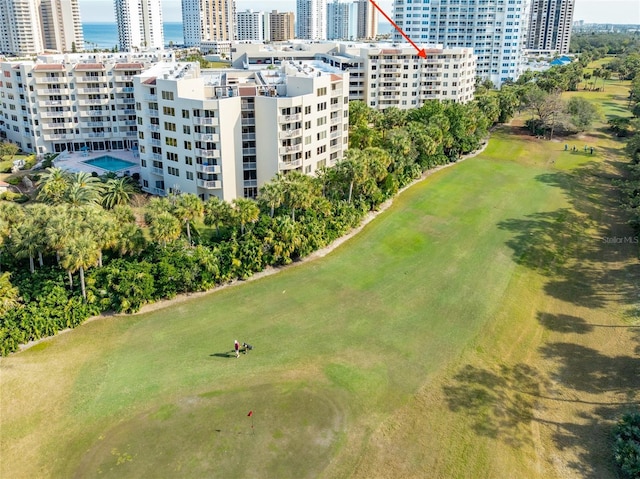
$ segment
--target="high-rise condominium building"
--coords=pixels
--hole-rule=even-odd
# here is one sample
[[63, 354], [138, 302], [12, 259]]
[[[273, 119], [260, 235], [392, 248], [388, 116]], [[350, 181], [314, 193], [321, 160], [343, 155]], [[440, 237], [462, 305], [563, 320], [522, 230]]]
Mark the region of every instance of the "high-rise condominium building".
[[297, 19], [297, 38], [301, 39], [318, 40], [327, 40], [327, 0], [297, 0], [297, 9], [296, 13]]
[[237, 40], [242, 41], [246, 40], [259, 41], [261, 42], [270, 40], [270, 22], [269, 20], [270, 14], [262, 11], [255, 11], [247, 9], [246, 11], [240, 12], [237, 13]]
[[237, 36], [236, 23], [236, 9], [235, 0], [182, 0], [182, 15], [184, 42], [186, 47], [195, 46], [199, 46], [202, 42], [229, 41], [235, 40]]
[[271, 41], [285, 41], [293, 39], [295, 37], [294, 18], [294, 12], [280, 12], [273, 10], [270, 14], [270, 27]]
[[115, 10], [118, 30], [119, 46], [121, 51], [137, 51], [149, 49], [164, 49], [164, 39], [161, 0], [114, 0]]
[[[394, 20], [414, 42], [443, 44], [445, 48], [465, 47], [473, 49], [477, 59], [477, 75], [484, 79], [489, 79], [497, 86], [510, 79], [516, 79], [520, 74], [522, 66], [522, 50], [525, 45], [528, 24], [529, 0], [458, 0], [454, 1], [440, 0], [394, 0]], [[394, 33], [394, 40], [403, 41], [399, 33]]]
[[356, 40], [358, 32], [358, 4], [350, 0], [333, 0], [328, 4], [327, 15], [327, 40]]
[[368, 40], [375, 39], [377, 35], [378, 21], [377, 11], [373, 6], [369, 0], [357, 0], [357, 10], [358, 8], [357, 17], [357, 35], [358, 39]]
[[77, 0], [1, 0], [0, 5], [0, 52], [16, 55], [26, 55], [40, 53], [46, 50], [65, 52], [84, 49], [83, 34]]
[[227, 200], [239, 197], [256, 197], [259, 187], [280, 172], [296, 171], [311, 175], [320, 167], [333, 165], [342, 158], [348, 145], [348, 75], [319, 62], [309, 63], [284, 61], [279, 69], [257, 70], [209, 70], [201, 73], [197, 64], [157, 64], [134, 79], [136, 100], [141, 102], [139, 125], [141, 178], [143, 189], [151, 193], [162, 195], [178, 191], [197, 194], [203, 201], [213, 196]]
[[0, 62], [0, 110], [8, 114], [0, 116], [0, 136], [18, 145], [22, 150], [35, 152], [39, 155], [47, 153], [80, 152], [85, 148], [95, 151], [125, 151], [136, 146], [138, 142], [137, 123], [133, 84], [133, 77], [148, 68], [154, 62], [173, 61], [173, 51], [158, 51], [151, 53], [95, 53], [43, 55], [34, 60], [24, 60]]
[[527, 43], [526, 47], [531, 50], [548, 51], [556, 51], [560, 53], [567, 53], [569, 48], [575, 0], [533, 0], [532, 2]]

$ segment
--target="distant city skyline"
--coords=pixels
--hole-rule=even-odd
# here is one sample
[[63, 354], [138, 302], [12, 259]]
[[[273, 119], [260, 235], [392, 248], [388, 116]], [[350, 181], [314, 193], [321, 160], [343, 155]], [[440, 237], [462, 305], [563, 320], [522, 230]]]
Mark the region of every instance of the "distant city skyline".
[[[583, 20], [588, 23], [640, 24], [640, 2], [636, 0], [576, 0], [575, 7], [574, 20]], [[96, 22], [115, 23], [115, 15], [113, 0], [79, 0], [82, 22]], [[236, 4], [239, 11], [248, 9], [263, 10], [296, 11], [295, 0], [238, 0]], [[181, 0], [162, 0], [164, 22], [181, 22]], [[393, 0], [379, 0], [378, 4], [391, 15]], [[380, 21], [384, 21], [383, 17], [379, 15]]]

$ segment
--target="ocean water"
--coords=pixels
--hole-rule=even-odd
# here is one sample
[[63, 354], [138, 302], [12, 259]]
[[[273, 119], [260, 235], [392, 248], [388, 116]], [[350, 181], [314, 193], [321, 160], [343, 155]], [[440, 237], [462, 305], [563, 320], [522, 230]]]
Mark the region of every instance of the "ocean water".
[[[113, 23], [82, 23], [86, 50], [99, 49], [111, 49], [118, 44], [117, 24]], [[168, 46], [171, 42], [175, 45], [181, 45], [183, 42], [183, 36], [182, 23], [164, 23], [164, 32], [165, 46]], [[392, 33], [393, 27], [387, 22], [380, 22], [378, 26], [378, 34]]]
[[[111, 49], [118, 44], [117, 24], [113, 23], [82, 23], [85, 45], [85, 49], [90, 50], [95, 48], [102, 49]], [[171, 41], [175, 45], [179, 45], [183, 43], [183, 36], [182, 23], [164, 23], [164, 38], [166, 47]]]

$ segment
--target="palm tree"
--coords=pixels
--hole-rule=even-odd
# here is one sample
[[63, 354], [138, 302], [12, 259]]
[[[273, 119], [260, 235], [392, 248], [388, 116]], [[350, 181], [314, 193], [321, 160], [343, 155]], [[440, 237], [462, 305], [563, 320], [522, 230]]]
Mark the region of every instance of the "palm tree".
[[48, 169], [41, 177], [39, 183], [37, 198], [40, 201], [54, 205], [63, 203], [70, 187], [71, 179], [71, 175], [66, 171], [56, 167]]
[[96, 177], [91, 176], [89, 173], [83, 172], [79, 172], [72, 175], [70, 185], [65, 198], [65, 202], [73, 206], [79, 206], [89, 204], [100, 204], [101, 195], [103, 188], [101, 181]]
[[258, 201], [263, 203], [270, 208], [270, 217], [273, 218], [276, 207], [277, 208], [284, 202], [284, 189], [282, 181], [282, 178], [279, 174], [276, 178], [262, 186], [258, 197]]
[[194, 220], [202, 217], [204, 212], [204, 206], [199, 197], [194, 194], [182, 194], [177, 197], [174, 210], [174, 214], [182, 221], [186, 224], [186, 227], [189, 244], [192, 245], [191, 238], [190, 223]]
[[68, 242], [74, 235], [74, 229], [78, 230], [67, 210], [64, 206], [57, 206], [52, 208], [49, 221], [45, 226], [44, 233], [48, 247], [55, 252], [57, 263], [60, 264], [60, 254]]
[[62, 253], [62, 259], [61, 264], [68, 272], [71, 279], [72, 274], [79, 270], [82, 295], [86, 302], [86, 290], [84, 274], [85, 270], [92, 266], [96, 265], [99, 255], [99, 250], [98, 245], [94, 239], [88, 235], [78, 235], [66, 245]]
[[144, 250], [146, 242], [144, 235], [140, 227], [133, 223], [121, 223], [117, 229], [116, 234], [115, 244], [114, 246], [118, 253], [122, 256], [126, 254], [139, 254]]
[[168, 242], [176, 240], [180, 235], [181, 228], [180, 221], [168, 212], [164, 211], [153, 216], [150, 226], [150, 233], [153, 240], [161, 244], [163, 248], [165, 247]]
[[24, 216], [24, 209], [15, 203], [3, 201], [0, 204], [0, 261], [3, 248], [1, 247], [8, 245], [11, 237], [12, 228], [16, 225], [22, 223]]
[[98, 266], [102, 268], [102, 253], [104, 249], [108, 249], [116, 245], [116, 233], [117, 225], [113, 217], [107, 212], [101, 208], [89, 207], [85, 207], [85, 234], [92, 237], [95, 241], [98, 247], [99, 252], [98, 259]]
[[111, 178], [105, 183], [102, 199], [102, 205], [107, 209], [112, 209], [117, 205], [128, 205], [132, 196], [136, 191], [135, 185], [134, 185], [129, 177], [123, 177], [119, 178]]
[[7, 311], [20, 305], [19, 289], [10, 283], [10, 273], [7, 272], [0, 275], [0, 317], [2, 317]]
[[150, 225], [157, 214], [171, 211], [173, 206], [167, 197], [152, 197], [149, 201], [145, 209], [145, 222]]
[[284, 203], [291, 209], [292, 219], [295, 223], [295, 215], [296, 209], [307, 209], [311, 204], [314, 194], [314, 180], [310, 177], [298, 172], [294, 171], [285, 176], [284, 188], [285, 198]]
[[237, 217], [241, 227], [241, 234], [244, 234], [245, 225], [249, 223], [254, 223], [258, 220], [259, 216], [259, 209], [255, 201], [250, 199], [240, 198], [235, 198], [233, 202]]
[[25, 208], [25, 218], [21, 223], [14, 225], [11, 231], [12, 243], [15, 249], [15, 255], [19, 258], [29, 258], [31, 274], [35, 272], [34, 259], [37, 254], [41, 268], [43, 264], [42, 253], [46, 246], [46, 238], [44, 233], [45, 225], [47, 224], [49, 215], [49, 208], [42, 204], [35, 203]]
[[230, 221], [233, 215], [233, 209], [229, 203], [216, 197], [212, 196], [204, 203], [204, 223], [208, 226], [215, 226], [216, 230], [216, 235], [219, 236], [219, 227]]

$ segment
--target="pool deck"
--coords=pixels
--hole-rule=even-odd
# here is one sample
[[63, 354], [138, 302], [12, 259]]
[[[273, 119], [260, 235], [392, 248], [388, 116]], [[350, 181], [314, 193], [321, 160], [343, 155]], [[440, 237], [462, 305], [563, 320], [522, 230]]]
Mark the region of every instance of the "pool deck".
[[126, 150], [112, 150], [108, 151], [72, 152], [62, 152], [54, 161], [54, 166], [73, 173], [78, 172], [85, 172], [89, 173], [96, 172], [99, 176], [112, 171], [84, 163], [85, 161], [107, 156], [120, 159], [135, 164], [130, 167], [126, 167], [120, 170], [115, 171], [116, 175], [121, 176], [126, 174], [131, 175], [135, 173], [140, 173], [140, 160], [137, 152]]

